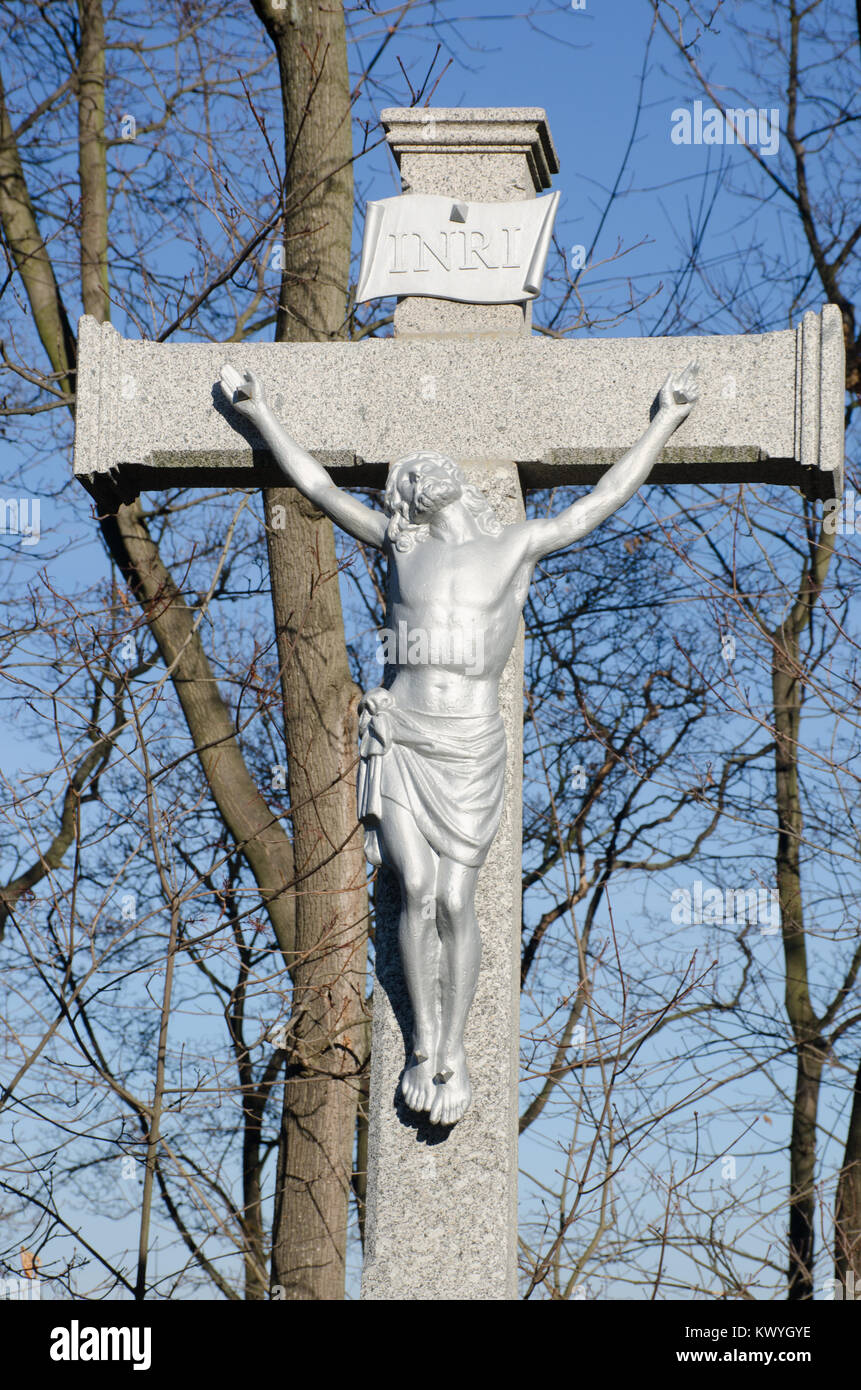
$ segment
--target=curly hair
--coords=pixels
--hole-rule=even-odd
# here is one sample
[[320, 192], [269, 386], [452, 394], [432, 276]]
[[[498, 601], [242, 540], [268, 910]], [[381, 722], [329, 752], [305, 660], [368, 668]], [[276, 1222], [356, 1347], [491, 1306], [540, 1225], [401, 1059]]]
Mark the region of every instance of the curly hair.
[[429, 536], [428, 522], [411, 522], [409, 518], [409, 505], [400, 493], [400, 481], [406, 469], [425, 463], [433, 464], [460, 488], [462, 501], [475, 518], [480, 529], [485, 535], [499, 535], [503, 528], [487, 499], [478, 487], [468, 483], [463, 473], [456, 463], [445, 455], [431, 451], [419, 451], [399, 460], [390, 467], [383, 502], [384, 508], [390, 519], [387, 529], [387, 538], [398, 552], [405, 553]]

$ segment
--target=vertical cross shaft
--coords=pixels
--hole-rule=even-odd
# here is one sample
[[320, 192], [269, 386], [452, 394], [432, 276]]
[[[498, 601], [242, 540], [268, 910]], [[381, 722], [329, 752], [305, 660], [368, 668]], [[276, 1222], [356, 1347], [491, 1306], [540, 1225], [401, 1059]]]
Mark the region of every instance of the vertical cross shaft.
[[[362, 1285], [363, 1299], [488, 1300], [516, 1298], [517, 1167], [521, 889], [523, 646], [522, 629], [500, 683], [500, 702], [508, 744], [504, 810], [500, 827], [478, 881], [476, 904], [482, 942], [482, 959], [476, 996], [467, 1023], [466, 1043], [474, 1100], [465, 1117], [451, 1129], [438, 1128], [408, 1111], [397, 1093], [412, 1022], [397, 944], [398, 890], [383, 870], [378, 888], [365, 1270]], [[558, 164], [542, 110], [434, 109], [383, 112], [388, 141], [397, 159], [405, 193], [436, 194], [473, 202], [522, 201], [547, 185]], [[479, 305], [409, 296], [399, 301], [395, 315], [395, 336], [455, 340], [529, 335], [531, 322], [530, 304]], [[482, 488], [504, 525], [523, 518], [523, 498], [516, 464], [506, 459], [478, 463], [459, 458], [468, 480]], [[433, 377], [415, 384], [422, 401], [434, 400]], [[438, 446], [432, 437], [414, 440], [416, 450]]]

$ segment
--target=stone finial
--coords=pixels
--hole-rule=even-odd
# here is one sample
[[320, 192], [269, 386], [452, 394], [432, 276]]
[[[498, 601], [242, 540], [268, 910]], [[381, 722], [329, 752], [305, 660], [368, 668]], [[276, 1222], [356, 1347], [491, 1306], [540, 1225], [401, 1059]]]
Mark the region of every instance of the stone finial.
[[559, 162], [544, 110], [540, 108], [425, 108], [387, 108], [380, 114], [387, 140], [401, 169], [403, 154], [456, 154], [483, 155], [519, 154], [525, 158], [537, 192], [550, 187], [551, 176], [559, 171]]

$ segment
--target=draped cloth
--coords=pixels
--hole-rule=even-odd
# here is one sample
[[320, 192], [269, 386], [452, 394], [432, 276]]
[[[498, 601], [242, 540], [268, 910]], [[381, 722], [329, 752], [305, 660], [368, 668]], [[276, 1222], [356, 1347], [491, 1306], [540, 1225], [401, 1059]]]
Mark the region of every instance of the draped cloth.
[[358, 778], [358, 816], [365, 829], [365, 855], [376, 866], [382, 864], [378, 834], [386, 797], [409, 812], [433, 851], [472, 868], [483, 864], [499, 824], [503, 807], [506, 742], [501, 713], [463, 717], [400, 709], [391, 692], [378, 687], [365, 695], [359, 705], [360, 760]]

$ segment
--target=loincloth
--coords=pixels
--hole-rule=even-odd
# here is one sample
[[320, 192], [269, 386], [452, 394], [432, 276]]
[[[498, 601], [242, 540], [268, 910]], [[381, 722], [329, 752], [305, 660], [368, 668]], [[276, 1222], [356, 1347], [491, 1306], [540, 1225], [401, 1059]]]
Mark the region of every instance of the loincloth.
[[366, 694], [359, 705], [360, 759], [358, 779], [358, 815], [365, 829], [365, 853], [372, 864], [381, 865], [378, 831], [385, 797], [408, 810], [433, 851], [466, 866], [477, 867], [483, 864], [499, 824], [503, 806], [506, 744], [502, 715], [450, 716], [399, 709], [390, 692], [378, 687]]

